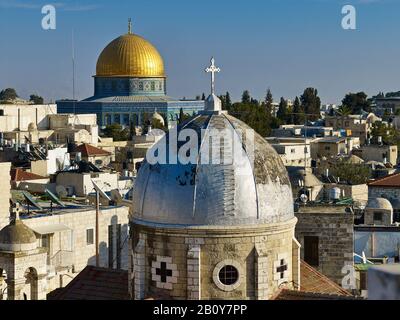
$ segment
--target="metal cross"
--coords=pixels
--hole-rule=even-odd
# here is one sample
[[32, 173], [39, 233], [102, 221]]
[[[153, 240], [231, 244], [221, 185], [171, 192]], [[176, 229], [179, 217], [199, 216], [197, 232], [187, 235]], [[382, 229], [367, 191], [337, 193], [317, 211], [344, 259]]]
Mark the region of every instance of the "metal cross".
[[285, 259], [281, 259], [280, 264], [280, 266], [276, 268], [278, 269], [276, 270], [279, 274], [280, 272], [280, 278], [283, 279], [284, 277], [284, 272], [287, 271], [287, 265], [284, 260]]
[[215, 73], [219, 73], [221, 70], [215, 66], [215, 60], [213, 56], [211, 59], [211, 63], [210, 67], [206, 68], [204, 72], [211, 73], [211, 94], [214, 94], [215, 92]]
[[130, 17], [128, 20], [128, 34], [132, 34], [132, 21]]
[[167, 281], [167, 277], [171, 277], [172, 275], [172, 270], [168, 269], [167, 270], [167, 266], [166, 262], [161, 262], [160, 267], [161, 268], [156, 268], [156, 275], [162, 276], [161, 277], [161, 281], [162, 283], [166, 283]]

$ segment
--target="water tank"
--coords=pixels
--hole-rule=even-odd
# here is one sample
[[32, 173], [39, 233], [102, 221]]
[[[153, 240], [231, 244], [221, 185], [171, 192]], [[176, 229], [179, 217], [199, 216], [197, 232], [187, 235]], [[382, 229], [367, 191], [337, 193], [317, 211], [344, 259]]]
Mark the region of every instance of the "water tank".
[[341, 195], [341, 189], [336, 187], [331, 189], [330, 188], [329, 194], [329, 198], [332, 200], [339, 200]]

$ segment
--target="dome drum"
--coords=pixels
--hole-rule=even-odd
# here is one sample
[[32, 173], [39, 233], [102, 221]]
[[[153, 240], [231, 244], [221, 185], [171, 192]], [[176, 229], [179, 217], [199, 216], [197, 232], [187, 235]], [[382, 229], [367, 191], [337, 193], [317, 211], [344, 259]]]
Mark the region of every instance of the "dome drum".
[[95, 76], [95, 96], [99, 97], [116, 96], [134, 96], [138, 95], [157, 96], [162, 96], [166, 95], [166, 78], [142, 78], [120, 77], [103, 77]]

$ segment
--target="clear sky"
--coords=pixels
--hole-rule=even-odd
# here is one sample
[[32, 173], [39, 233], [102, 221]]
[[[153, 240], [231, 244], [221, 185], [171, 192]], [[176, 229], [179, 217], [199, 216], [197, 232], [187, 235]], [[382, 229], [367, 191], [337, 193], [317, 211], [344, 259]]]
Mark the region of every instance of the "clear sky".
[[[86, 1], [60, 0], [56, 2], [28, 0], [0, 0], [0, 88], [14, 87], [24, 99], [31, 93], [37, 93], [49, 99], [72, 98], [71, 35], [74, 28], [76, 64], [76, 97], [82, 99], [92, 95], [96, 61], [101, 51], [111, 40], [127, 32], [127, 20], [130, 16], [133, 21], [133, 31], [153, 43], [164, 58], [168, 79], [168, 94], [178, 98], [190, 98], [209, 90], [209, 76], [203, 72], [213, 54], [222, 72], [217, 76], [216, 89], [218, 93], [230, 92], [234, 99], [238, 99], [244, 89], [248, 89], [254, 98], [263, 98], [269, 86], [276, 101], [281, 95], [289, 99], [301, 94], [306, 86], [317, 87], [323, 103], [338, 103], [347, 92], [365, 90], [370, 96], [380, 91], [400, 91], [400, 37], [400, 0], [211, 0], [140, 0], [90, 0]], [[54, 4], [57, 9], [57, 30], [43, 30], [41, 26], [42, 14], [41, 9], [44, 4]], [[357, 30], [343, 30], [341, 26], [342, 15], [341, 11], [344, 4], [353, 4], [357, 11]]]

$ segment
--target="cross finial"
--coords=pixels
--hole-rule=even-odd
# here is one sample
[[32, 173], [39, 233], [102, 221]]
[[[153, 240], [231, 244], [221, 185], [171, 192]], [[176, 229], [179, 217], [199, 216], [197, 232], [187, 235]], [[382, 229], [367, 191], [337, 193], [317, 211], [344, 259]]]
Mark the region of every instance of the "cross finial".
[[215, 92], [215, 73], [219, 73], [221, 71], [220, 68], [216, 67], [215, 64], [215, 60], [213, 56], [210, 61], [211, 63], [210, 67], [206, 68], [204, 72], [211, 73], [211, 94], [213, 95]]
[[132, 21], [130, 17], [128, 20], [128, 34], [132, 34]]

